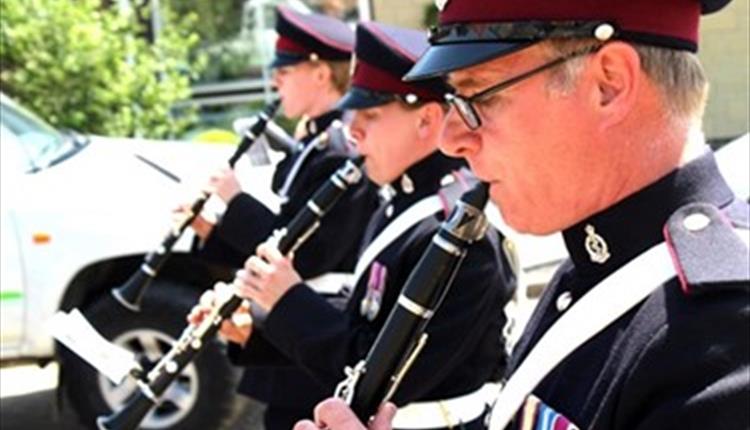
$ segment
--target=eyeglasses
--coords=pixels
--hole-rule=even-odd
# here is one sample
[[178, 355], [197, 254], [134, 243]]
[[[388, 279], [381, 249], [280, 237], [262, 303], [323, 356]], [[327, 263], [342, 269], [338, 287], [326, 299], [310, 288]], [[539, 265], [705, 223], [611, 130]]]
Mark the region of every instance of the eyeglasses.
[[595, 52], [602, 46], [600, 45], [594, 47], [575, 52], [562, 56], [535, 68], [494, 85], [469, 97], [458, 94], [446, 94], [445, 99], [450, 105], [455, 107], [459, 115], [470, 130], [476, 130], [483, 124], [474, 103], [493, 94], [506, 89], [535, 75], [564, 63], [568, 60]]

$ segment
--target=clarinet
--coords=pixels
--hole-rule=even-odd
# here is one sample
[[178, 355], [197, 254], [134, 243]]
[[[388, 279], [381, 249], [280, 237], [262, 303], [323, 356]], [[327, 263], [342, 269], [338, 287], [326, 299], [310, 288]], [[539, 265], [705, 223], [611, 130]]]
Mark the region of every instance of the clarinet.
[[[142, 299], [149, 285], [159, 272], [170, 255], [175, 244], [186, 229], [200, 213], [210, 196], [208, 192], [202, 191], [200, 196], [194, 201], [189, 210], [189, 216], [173, 226], [157, 248], [146, 255], [138, 270], [122, 285], [111, 290], [112, 295], [124, 307], [134, 312], [139, 312]], [[246, 130], [237, 148], [227, 162], [232, 169], [239, 159], [253, 144], [264, 130], [267, 124], [276, 111], [279, 105], [279, 101], [274, 101], [264, 108], [254, 125]]]
[[397, 301], [365, 359], [345, 369], [346, 378], [336, 388], [335, 396], [347, 402], [362, 422], [367, 422], [381, 404], [389, 400], [394, 394], [403, 378], [426, 344], [428, 336], [424, 330], [445, 297], [467, 253], [468, 246], [484, 236], [489, 225], [483, 211], [488, 198], [488, 187], [486, 183], [480, 183], [463, 195], [450, 216], [441, 226], [407, 280]]
[[[104, 430], [127, 430], [136, 429], [151, 408], [159, 403], [159, 399], [180, 373], [202, 349], [203, 345], [211, 339], [220, 328], [223, 321], [231, 316], [244, 300], [241, 296], [235, 294], [214, 306], [198, 326], [188, 325], [169, 351], [145, 376], [136, 380], [137, 390], [131, 399], [119, 410], [108, 416], [97, 417], [97, 428]], [[321, 218], [326, 214], [349, 188], [360, 181], [362, 177], [361, 165], [364, 160], [360, 157], [354, 160], [349, 160], [331, 176], [329, 180], [319, 188], [303, 209], [301, 209], [285, 228], [275, 231], [270, 240], [277, 242], [277, 247], [282, 254], [293, 252], [319, 227]], [[130, 373], [137, 376], [137, 370]]]

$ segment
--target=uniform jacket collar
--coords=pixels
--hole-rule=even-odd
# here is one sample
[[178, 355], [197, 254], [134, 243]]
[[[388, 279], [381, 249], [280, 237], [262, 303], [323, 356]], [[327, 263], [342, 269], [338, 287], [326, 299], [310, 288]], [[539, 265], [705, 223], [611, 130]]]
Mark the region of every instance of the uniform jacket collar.
[[308, 139], [316, 136], [325, 130], [336, 120], [342, 118], [343, 112], [339, 110], [335, 109], [313, 118], [307, 120], [305, 124], [306, 137], [302, 139]]
[[[701, 157], [674, 171], [611, 207], [584, 220], [567, 229], [563, 233], [565, 244], [576, 270], [582, 274], [606, 276], [639, 254], [664, 240], [663, 229], [670, 215], [686, 204], [696, 202], [710, 203], [721, 208], [731, 203], [734, 197], [732, 192], [720, 174], [712, 152]], [[592, 261], [592, 254], [599, 258], [600, 262]]]
[[441, 187], [441, 181], [449, 174], [462, 168], [466, 165], [462, 160], [448, 157], [437, 151], [436, 152], [421, 160], [412, 166], [396, 180], [381, 188], [381, 197], [387, 200], [396, 199], [400, 199], [406, 196], [423, 197], [437, 192]]

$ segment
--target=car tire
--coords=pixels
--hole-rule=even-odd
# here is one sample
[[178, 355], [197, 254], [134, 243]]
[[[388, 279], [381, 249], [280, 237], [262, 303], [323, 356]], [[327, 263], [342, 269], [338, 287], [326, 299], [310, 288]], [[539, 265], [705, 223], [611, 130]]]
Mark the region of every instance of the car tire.
[[[220, 429], [233, 419], [237, 412], [233, 405], [239, 372], [229, 362], [222, 343], [214, 338], [183, 372], [164, 394], [163, 400], [143, 421], [140, 428], [157, 430], [196, 429], [207, 428]], [[124, 308], [108, 292], [82, 311], [90, 323], [106, 338], [119, 345], [135, 351], [144, 362], [154, 362], [164, 355], [186, 326], [186, 315], [197, 300], [198, 292], [168, 281], [156, 281], [149, 288], [144, 298], [141, 311], [136, 313]], [[73, 409], [83, 425], [96, 429], [96, 417], [109, 415], [127, 400], [135, 390], [135, 384], [131, 377], [117, 387], [81, 359], [62, 346], [60, 352], [62, 375], [61, 385]]]

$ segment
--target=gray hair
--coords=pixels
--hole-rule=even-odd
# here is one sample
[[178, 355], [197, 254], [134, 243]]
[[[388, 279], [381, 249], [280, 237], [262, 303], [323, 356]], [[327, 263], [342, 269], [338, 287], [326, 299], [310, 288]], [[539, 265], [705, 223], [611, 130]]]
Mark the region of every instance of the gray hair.
[[[638, 54], [641, 62], [641, 69], [660, 91], [664, 105], [672, 115], [678, 118], [700, 119], [704, 111], [708, 94], [708, 82], [703, 68], [696, 55], [691, 52], [638, 44], [631, 44]], [[574, 85], [584, 62], [585, 57], [571, 59], [559, 67], [550, 80], [550, 86], [563, 91], [569, 91]], [[596, 46], [599, 42], [592, 40], [553, 39], [546, 43], [550, 57], [565, 55], [590, 47]]]

